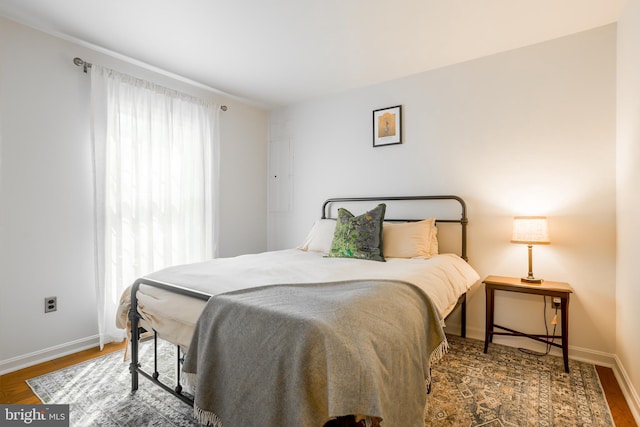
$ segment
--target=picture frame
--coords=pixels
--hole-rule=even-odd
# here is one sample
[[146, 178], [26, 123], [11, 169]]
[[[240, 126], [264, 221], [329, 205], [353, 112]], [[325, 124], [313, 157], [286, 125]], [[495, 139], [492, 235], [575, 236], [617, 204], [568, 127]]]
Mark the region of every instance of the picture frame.
[[390, 107], [375, 110], [373, 112], [373, 147], [387, 146], [390, 145], [402, 144], [402, 105]]

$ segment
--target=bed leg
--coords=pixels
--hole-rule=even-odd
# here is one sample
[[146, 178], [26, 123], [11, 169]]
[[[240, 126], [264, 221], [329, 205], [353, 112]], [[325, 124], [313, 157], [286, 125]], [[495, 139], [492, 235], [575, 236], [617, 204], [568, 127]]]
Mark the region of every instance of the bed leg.
[[182, 388], [180, 379], [181, 365], [181, 360], [182, 362], [180, 351], [182, 350], [178, 344], [176, 347], [177, 354], [176, 363], [177, 372], [176, 373], [176, 384], [175, 391], [180, 394], [182, 392]]
[[461, 305], [461, 337], [465, 338], [466, 336], [466, 293], [465, 293], [462, 300]]
[[158, 364], [157, 359], [158, 361], [157, 352], [157, 332], [154, 331], [154, 371], [152, 375], [153, 378], [157, 380], [159, 376], [158, 368]]
[[138, 389], [138, 374], [137, 370], [138, 364], [138, 343], [139, 337], [137, 331], [132, 333], [131, 344], [131, 361], [129, 370], [131, 374], [131, 391], [134, 392]]
[[138, 355], [140, 333], [139, 332], [139, 316], [137, 312], [137, 291], [139, 287], [139, 283], [137, 282], [132, 286], [131, 293], [131, 305], [128, 316], [131, 324], [131, 361], [130, 365], [131, 383], [131, 393], [135, 392], [138, 388], [138, 381], [139, 375], [137, 370], [139, 366], [139, 353]]

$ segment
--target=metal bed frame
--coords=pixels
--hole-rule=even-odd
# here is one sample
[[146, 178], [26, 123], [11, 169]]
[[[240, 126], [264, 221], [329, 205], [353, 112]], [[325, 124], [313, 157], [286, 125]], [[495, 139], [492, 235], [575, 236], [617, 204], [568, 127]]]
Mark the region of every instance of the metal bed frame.
[[[180, 367], [183, 360], [181, 356], [181, 347], [177, 344], [176, 373], [176, 386], [172, 388], [163, 382], [159, 380], [159, 376], [157, 360], [157, 332], [153, 331], [154, 361], [154, 373], [148, 373], [142, 368], [139, 359], [139, 342], [141, 334], [146, 331], [140, 326], [141, 315], [137, 312], [137, 292], [141, 284], [163, 289], [179, 294], [206, 301], [212, 296], [207, 294], [182, 287], [144, 278], [140, 278], [133, 283], [131, 290], [131, 305], [128, 315], [131, 325], [131, 360], [129, 368], [131, 375], [131, 393], [135, 392], [139, 385], [139, 374], [166, 391], [193, 407], [194, 401], [190, 395], [183, 393], [182, 387], [180, 383]], [[443, 219], [436, 219], [436, 223], [458, 223], [461, 227], [461, 257], [467, 262], [467, 229], [468, 219], [466, 213], [466, 204], [462, 198], [452, 195], [439, 195], [435, 196], [405, 196], [341, 198], [329, 198], [322, 205], [322, 219], [330, 219], [328, 208], [331, 204], [351, 202], [417, 201], [451, 200], [460, 204], [460, 219], [449, 218]], [[459, 307], [461, 308], [461, 336], [466, 337], [466, 292], [458, 300], [455, 307], [449, 315]], [[420, 219], [407, 219], [385, 218], [385, 221], [396, 222], [413, 222], [420, 221]]]

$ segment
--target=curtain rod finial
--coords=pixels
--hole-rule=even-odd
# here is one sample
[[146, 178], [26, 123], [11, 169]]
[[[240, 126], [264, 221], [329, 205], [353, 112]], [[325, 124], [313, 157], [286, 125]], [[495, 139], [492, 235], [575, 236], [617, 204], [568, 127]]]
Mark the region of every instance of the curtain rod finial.
[[78, 57], [76, 57], [73, 59], [73, 63], [77, 66], [83, 66], [83, 69], [85, 73], [87, 73], [87, 69], [91, 67], [91, 64], [85, 61]]

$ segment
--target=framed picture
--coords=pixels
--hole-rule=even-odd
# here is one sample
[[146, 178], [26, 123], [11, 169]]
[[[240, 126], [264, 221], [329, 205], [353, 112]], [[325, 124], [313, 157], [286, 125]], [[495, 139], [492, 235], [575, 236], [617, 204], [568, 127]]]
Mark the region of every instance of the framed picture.
[[399, 106], [390, 107], [376, 110], [373, 111], [373, 147], [377, 147], [382, 146], [398, 144], [402, 144], [401, 131], [402, 133], [401, 125], [402, 123], [401, 118], [402, 108], [399, 104]]

